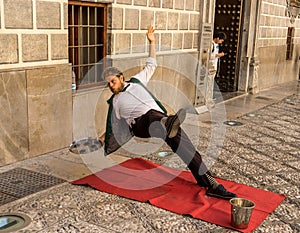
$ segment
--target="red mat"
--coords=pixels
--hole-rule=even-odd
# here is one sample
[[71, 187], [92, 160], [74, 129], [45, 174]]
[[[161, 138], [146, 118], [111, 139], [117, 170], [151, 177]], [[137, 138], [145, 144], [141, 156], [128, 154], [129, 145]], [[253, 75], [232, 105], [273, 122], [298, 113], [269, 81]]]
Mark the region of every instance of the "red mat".
[[148, 202], [155, 206], [178, 214], [189, 215], [195, 218], [199, 219], [228, 228], [230, 228], [244, 232], [251, 232], [258, 227], [261, 223], [285, 198], [285, 196], [234, 182], [218, 178], [215, 179], [225, 186], [227, 190], [235, 193], [241, 198], [246, 198], [253, 201], [256, 205], [254, 209], [247, 229], [236, 229], [231, 226], [231, 207], [229, 201], [212, 197], [205, 196], [206, 189], [202, 188], [197, 185], [190, 171], [181, 171], [165, 167], [147, 160], [138, 158], [128, 160], [118, 165], [106, 169], [72, 182], [72, 184], [83, 185], [89, 185], [98, 190], [117, 195], [142, 202]]

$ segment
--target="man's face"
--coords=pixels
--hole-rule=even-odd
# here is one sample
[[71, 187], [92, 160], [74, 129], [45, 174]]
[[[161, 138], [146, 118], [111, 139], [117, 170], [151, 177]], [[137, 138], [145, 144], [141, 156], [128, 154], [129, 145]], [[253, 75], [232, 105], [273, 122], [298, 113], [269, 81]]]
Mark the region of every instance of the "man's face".
[[110, 89], [114, 94], [118, 94], [121, 90], [122, 91], [125, 85], [124, 78], [122, 74], [120, 77], [113, 75], [106, 77], [106, 80]]
[[224, 41], [224, 39], [217, 38], [217, 42], [218, 44], [222, 44]]

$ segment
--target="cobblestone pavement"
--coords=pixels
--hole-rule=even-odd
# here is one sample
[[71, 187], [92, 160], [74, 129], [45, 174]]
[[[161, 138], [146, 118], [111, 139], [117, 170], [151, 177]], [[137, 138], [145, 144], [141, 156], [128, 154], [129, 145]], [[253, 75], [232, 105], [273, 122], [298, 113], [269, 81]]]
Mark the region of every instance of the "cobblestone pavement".
[[[0, 168], [0, 172], [4, 172], [16, 167], [21, 167], [62, 178], [67, 181], [50, 188], [2, 205], [0, 207], [0, 213], [22, 213], [28, 215], [31, 219], [31, 223], [25, 228], [17, 232], [94, 232], [131, 232], [215, 232], [222, 233], [235, 231], [186, 216], [179, 215], [153, 206], [98, 191], [89, 187], [72, 185], [67, 182], [84, 176], [91, 173], [90, 167], [85, 165], [79, 156], [72, 155], [66, 149]], [[277, 233], [300, 232], [300, 225], [299, 221], [300, 211], [299, 175], [300, 165], [299, 161], [300, 153], [299, 149], [300, 139], [300, 97], [298, 92], [272, 103], [248, 112], [237, 115], [229, 119], [243, 124], [239, 126], [226, 125], [226, 136], [220, 151], [220, 155], [214, 159], [210, 169], [216, 176], [253, 186], [259, 188], [286, 195], [286, 199], [265, 220], [254, 232], [273, 232]], [[210, 161], [210, 155], [215, 151], [214, 145], [209, 147], [211, 135], [214, 129], [220, 127], [219, 123], [212, 120], [191, 120], [195, 116], [190, 116], [184, 126], [188, 129], [197, 126], [200, 130], [200, 136], [191, 135], [192, 141], [197, 144], [199, 149], [205, 160]], [[155, 153], [149, 153], [142, 157], [171, 167], [186, 169], [186, 167], [176, 155], [160, 157]], [[130, 153], [120, 150], [116, 156], [124, 159], [135, 157]], [[161, 149], [169, 151], [169, 148], [163, 145]], [[267, 101], [266, 97], [262, 97], [260, 101]]]

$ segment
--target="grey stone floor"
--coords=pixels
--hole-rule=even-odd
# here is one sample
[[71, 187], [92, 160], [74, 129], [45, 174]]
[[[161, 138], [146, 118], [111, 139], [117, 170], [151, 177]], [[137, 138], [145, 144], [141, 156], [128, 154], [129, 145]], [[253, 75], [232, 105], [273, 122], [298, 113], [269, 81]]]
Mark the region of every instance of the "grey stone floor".
[[[226, 120], [232, 120], [242, 122], [242, 126], [232, 126], [226, 125], [219, 121], [224, 119], [216, 113], [213, 118], [210, 112], [197, 115], [189, 114], [183, 126], [209, 166], [214, 175], [220, 177], [278, 193], [285, 194], [286, 198], [274, 212], [270, 214], [254, 232], [300, 232], [300, 208], [299, 175], [300, 165], [299, 161], [300, 153], [299, 147], [300, 141], [300, 100], [299, 83], [295, 82], [263, 91], [258, 95], [245, 95], [225, 102]], [[0, 173], [19, 167], [65, 179], [66, 182], [0, 206], [0, 213], [22, 213], [28, 215], [31, 219], [31, 223], [25, 228], [16, 232], [104, 232], [219, 232], [235, 232], [235, 231], [186, 216], [179, 215], [153, 206], [98, 191], [86, 186], [72, 185], [68, 182], [85, 176], [100, 168], [92, 161], [86, 160], [81, 156], [72, 154], [65, 149], [6, 166], [0, 168]], [[151, 151], [142, 157], [167, 166], [183, 169], [187, 168], [175, 154], [165, 157], [159, 157], [156, 151], [150, 149], [160, 144], [160, 151], [170, 151], [166, 145], [155, 141], [142, 141], [145, 151]], [[136, 155], [125, 149], [121, 149], [109, 158], [116, 163], [121, 162], [129, 158], [142, 156]]]

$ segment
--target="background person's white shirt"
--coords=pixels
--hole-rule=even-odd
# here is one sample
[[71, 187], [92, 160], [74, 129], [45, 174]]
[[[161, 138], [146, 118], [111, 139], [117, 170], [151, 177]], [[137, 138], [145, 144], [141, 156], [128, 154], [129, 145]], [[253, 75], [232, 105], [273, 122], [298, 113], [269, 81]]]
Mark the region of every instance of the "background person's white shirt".
[[219, 44], [218, 44], [213, 41], [213, 45], [211, 57], [212, 57], [212, 63], [215, 70], [217, 70], [218, 66], [218, 63], [219, 57], [218, 57], [215, 55], [219, 53]]

